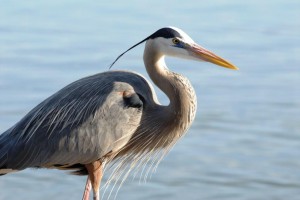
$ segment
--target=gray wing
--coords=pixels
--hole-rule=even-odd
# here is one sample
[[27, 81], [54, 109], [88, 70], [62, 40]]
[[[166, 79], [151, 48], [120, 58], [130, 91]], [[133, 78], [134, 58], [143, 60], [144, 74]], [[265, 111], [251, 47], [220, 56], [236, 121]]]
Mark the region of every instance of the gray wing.
[[[0, 136], [0, 168], [4, 166], [11, 169], [23, 169], [29, 167], [48, 167], [54, 165], [74, 164], [78, 163], [85, 164], [99, 159], [107, 153], [120, 149], [130, 138], [139, 125], [145, 104], [155, 105], [155, 96], [151, 87], [143, 77], [134, 73], [122, 71], [111, 71], [84, 78], [70, 84], [45, 100], [37, 106], [15, 125]], [[124, 97], [124, 91], [133, 95]]]

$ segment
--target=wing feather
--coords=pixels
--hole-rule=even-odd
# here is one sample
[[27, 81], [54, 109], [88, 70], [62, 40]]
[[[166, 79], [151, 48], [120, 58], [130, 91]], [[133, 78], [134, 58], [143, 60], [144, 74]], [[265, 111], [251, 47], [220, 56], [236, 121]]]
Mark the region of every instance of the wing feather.
[[0, 167], [5, 165], [9, 169], [23, 169], [29, 167], [49, 167], [57, 165], [73, 165], [79, 163], [87, 163], [99, 159], [107, 153], [121, 148], [130, 138], [140, 124], [142, 113], [142, 109], [124, 106], [124, 100], [121, 92], [129, 90], [137, 93], [143, 97], [144, 103], [151, 104], [155, 104], [156, 97], [151, 87], [143, 77], [134, 73], [122, 71], [112, 71], [98, 74], [78, 80], [65, 87], [42, 102], [32, 110], [14, 126], [0, 136]]

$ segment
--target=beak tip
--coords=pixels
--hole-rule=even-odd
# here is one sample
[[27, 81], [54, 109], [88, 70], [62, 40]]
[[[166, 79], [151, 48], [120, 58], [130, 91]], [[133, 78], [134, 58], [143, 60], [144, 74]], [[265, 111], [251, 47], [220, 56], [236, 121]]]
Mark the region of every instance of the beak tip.
[[239, 68], [235, 66], [234, 65], [232, 69], [235, 70], [239, 70]]
[[234, 70], [238, 70], [240, 69], [233, 64], [218, 56], [208, 50], [205, 49], [199, 45], [195, 44], [196, 45], [193, 45], [191, 49], [195, 56], [199, 59], [203, 61], [210, 62], [217, 65]]

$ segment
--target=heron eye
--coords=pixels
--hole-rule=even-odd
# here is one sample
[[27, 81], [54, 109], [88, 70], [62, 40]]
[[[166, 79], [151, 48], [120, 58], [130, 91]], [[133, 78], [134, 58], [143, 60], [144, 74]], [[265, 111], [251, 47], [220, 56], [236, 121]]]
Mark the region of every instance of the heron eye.
[[177, 38], [173, 38], [172, 41], [174, 44], [178, 44], [180, 42]]

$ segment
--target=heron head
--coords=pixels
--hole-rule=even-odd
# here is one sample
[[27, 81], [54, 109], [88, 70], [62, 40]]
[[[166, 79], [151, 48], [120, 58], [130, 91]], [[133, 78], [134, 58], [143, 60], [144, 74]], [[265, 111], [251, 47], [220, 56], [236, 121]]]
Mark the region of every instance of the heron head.
[[184, 32], [180, 29], [173, 27], [167, 27], [158, 30], [150, 36], [147, 41], [146, 45], [152, 46], [152, 49], [154, 49], [160, 53], [167, 56], [178, 57], [200, 61], [210, 62], [220, 66], [228, 68], [237, 70], [238, 68], [229, 62], [197, 44]]
[[110, 69], [114, 63], [122, 56], [127, 52], [137, 46], [146, 41], [146, 48], [151, 49], [157, 53], [164, 55], [183, 58], [214, 63], [215, 64], [224, 67], [237, 70], [238, 68], [229, 62], [197, 44], [184, 32], [181, 29], [173, 27], [166, 27], [158, 30], [140, 42], [131, 47], [120, 55], [117, 58], [111, 65]]

